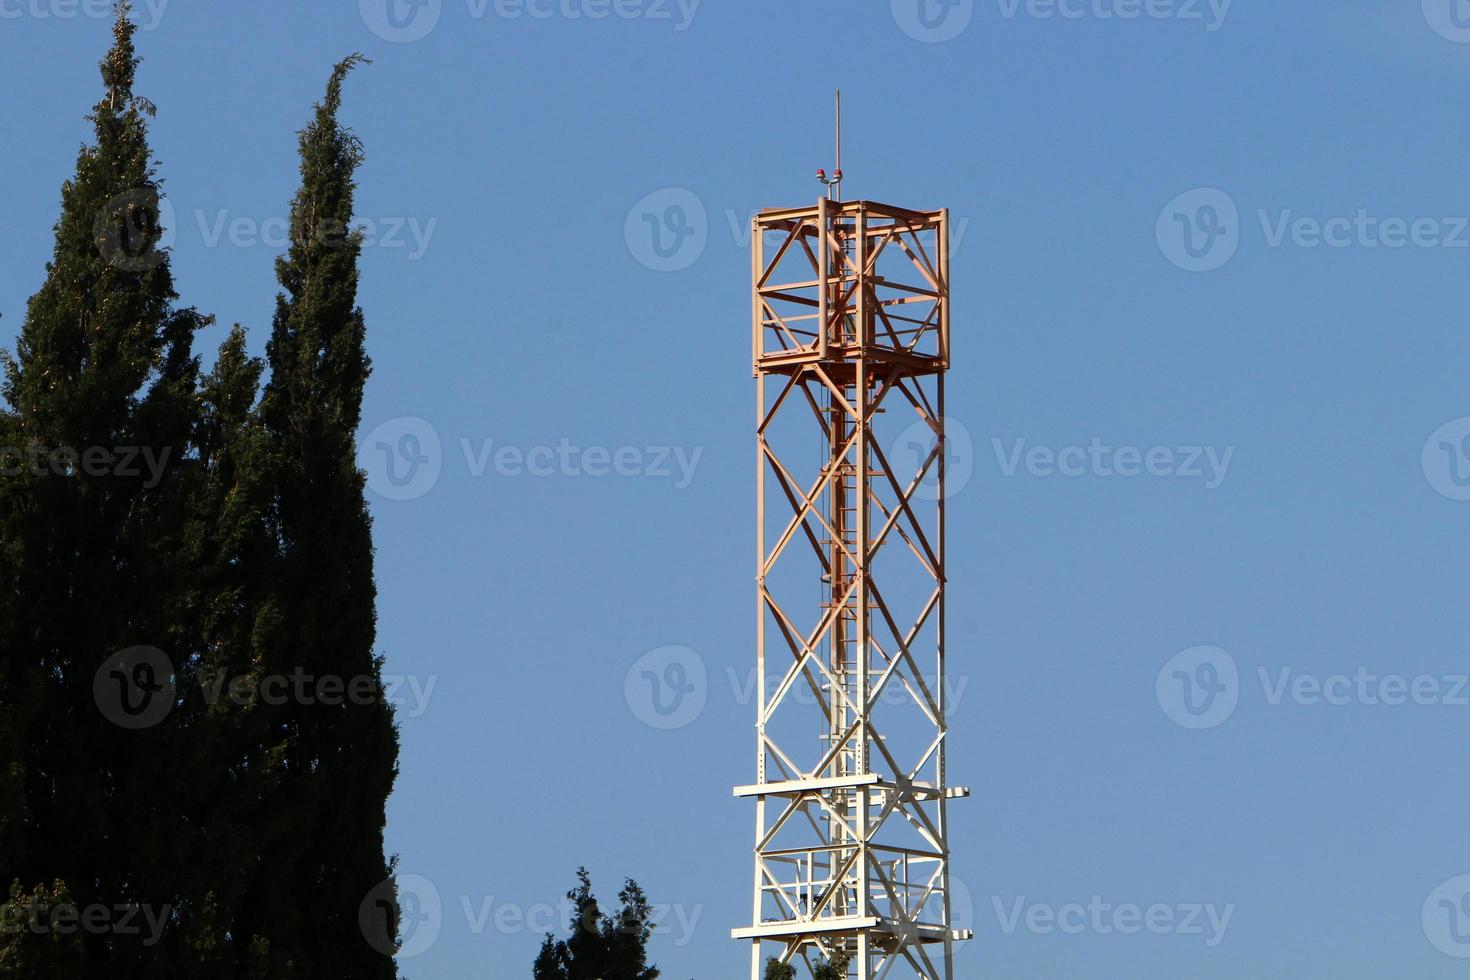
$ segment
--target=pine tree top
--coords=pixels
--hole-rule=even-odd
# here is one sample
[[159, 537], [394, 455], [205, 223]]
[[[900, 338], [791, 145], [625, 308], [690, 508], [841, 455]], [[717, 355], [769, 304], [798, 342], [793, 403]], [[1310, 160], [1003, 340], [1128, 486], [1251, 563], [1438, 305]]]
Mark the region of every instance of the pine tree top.
[[[153, 105], [133, 92], [140, 59], [134, 44], [135, 27], [130, 0], [116, 4], [112, 46], [99, 65], [104, 90], [89, 118], [95, 127], [95, 142], [80, 149], [75, 176], [63, 184], [53, 255], [44, 285], [29, 301], [14, 360], [6, 359], [2, 394], [54, 439], [102, 438], [122, 424], [129, 406], [169, 362], [186, 371], [193, 330], [207, 322], [191, 310], [177, 310], [165, 231], [166, 211], [148, 139], [148, 118], [155, 114]], [[101, 411], [84, 412], [70, 394], [75, 389]]]
[[119, 0], [115, 7], [114, 44], [101, 64], [102, 77], [109, 93], [108, 101], [113, 110], [128, 103], [132, 96], [132, 89], [139, 61], [133, 41], [136, 26], [130, 18], [131, 0]]

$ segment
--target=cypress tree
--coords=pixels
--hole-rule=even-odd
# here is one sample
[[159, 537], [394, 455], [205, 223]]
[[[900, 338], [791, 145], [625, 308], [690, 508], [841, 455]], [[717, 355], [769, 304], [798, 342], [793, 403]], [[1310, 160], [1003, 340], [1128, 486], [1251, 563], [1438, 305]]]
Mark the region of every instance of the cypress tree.
[[367, 940], [359, 921], [360, 904], [393, 870], [382, 849], [386, 801], [396, 777], [398, 742], [393, 713], [383, 694], [380, 660], [374, 654], [376, 620], [371, 527], [354, 445], [370, 363], [365, 350], [365, 318], [356, 301], [362, 234], [352, 228], [356, 171], [364, 158], [360, 140], [338, 121], [344, 79], [364, 59], [356, 54], [336, 66], [313, 118], [300, 134], [301, 186], [292, 203], [290, 247], [276, 264], [281, 287], [266, 355], [271, 374], [261, 399], [260, 418], [270, 444], [274, 502], [268, 520], [279, 554], [274, 574], [277, 617], [259, 653], [269, 673], [309, 678], [308, 696], [261, 712], [261, 722], [278, 743], [279, 790], [273, 801], [287, 821], [269, 843], [250, 901], [269, 918], [258, 925], [274, 951], [287, 951], [300, 976], [391, 980], [396, 971], [390, 954]]
[[222, 346], [213, 370], [202, 382], [196, 441], [200, 476], [192, 504], [189, 544], [195, 591], [188, 606], [197, 654], [190, 662], [187, 692], [173, 720], [190, 785], [190, 871], [185, 908], [189, 909], [188, 957], [200, 975], [255, 978], [295, 976], [289, 952], [273, 949], [269, 937], [259, 930], [264, 916], [252, 903], [252, 882], [272, 872], [263, 861], [273, 834], [283, 833], [274, 805], [280, 774], [280, 740], [260, 721], [257, 701], [249, 696], [237, 701], [229, 692], [243, 680], [246, 693], [260, 690], [264, 644], [270, 641], [278, 615], [271, 577], [279, 557], [267, 525], [273, 504], [269, 440], [255, 410], [263, 363], [247, 355], [244, 331], [237, 325]]
[[[175, 855], [190, 840], [176, 741], [166, 723], [137, 728], [120, 725], [95, 682], [117, 652], [145, 645], [175, 658], [188, 657], [188, 518], [197, 462], [193, 449], [199, 365], [192, 352], [194, 333], [209, 321], [192, 309], [179, 309], [160, 220], [161, 190], [147, 137], [154, 106], [132, 92], [138, 64], [128, 3], [118, 3], [113, 46], [100, 66], [105, 90], [90, 117], [96, 140], [79, 153], [75, 177], [63, 185], [53, 253], [42, 287], [29, 301], [15, 356], [5, 356], [3, 433], [8, 459], [0, 461], [0, 547], [5, 571], [0, 603], [0, 711], [4, 719], [6, 781], [0, 800], [0, 882], [7, 884], [6, 929], [0, 936], [0, 976], [167, 976], [179, 941], [183, 866]], [[175, 680], [165, 661], [144, 694], [168, 715]], [[124, 927], [119, 910], [142, 908], [156, 918], [161, 934]], [[106, 909], [104, 918], [82, 928], [58, 920], [70, 910]]]
[[[302, 187], [293, 204], [293, 245], [277, 265], [282, 288], [267, 354], [272, 379], [257, 403], [264, 364], [247, 355], [243, 330], [231, 331], [210, 374], [201, 378], [192, 339], [209, 320], [177, 305], [163, 227], [161, 189], [146, 137], [153, 106], [132, 92], [138, 64], [128, 3], [123, 0], [102, 72], [105, 90], [91, 117], [96, 135], [62, 189], [62, 210], [45, 282], [28, 306], [15, 357], [5, 355], [0, 422], [0, 895], [0, 977], [394, 978], [392, 956], [366, 941], [358, 924], [359, 902], [392, 872], [383, 854], [384, 809], [396, 773], [397, 735], [373, 650], [375, 625], [370, 528], [353, 447], [368, 364], [356, 291], [361, 235], [349, 230], [361, 145], [336, 119], [343, 80], [360, 58], [338, 64], [314, 119], [301, 135]], [[277, 705], [222, 696], [238, 680], [258, 693], [264, 677], [332, 678], [355, 697], [309, 697]], [[129, 909], [137, 930], [57, 928], [58, 909]]]

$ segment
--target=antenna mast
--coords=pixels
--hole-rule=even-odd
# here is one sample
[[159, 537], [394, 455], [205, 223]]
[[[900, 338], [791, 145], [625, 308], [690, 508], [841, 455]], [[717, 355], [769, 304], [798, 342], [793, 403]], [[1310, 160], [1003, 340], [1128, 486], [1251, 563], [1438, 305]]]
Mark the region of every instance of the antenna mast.
[[[949, 782], [947, 754], [949, 735], [945, 602], [945, 376], [950, 364], [950, 260], [947, 210], [922, 211], [841, 197], [841, 91], [836, 96], [836, 170], [816, 172], [826, 191], [810, 206], [761, 210], [752, 225], [752, 333], [756, 402], [757, 479], [756, 781], [734, 791], [757, 807], [751, 919], [731, 935], [751, 944], [750, 980], [762, 980], [768, 955], [813, 977], [821, 960], [846, 962], [846, 980], [955, 980], [954, 946], [972, 933], [955, 921], [960, 882], [950, 877], [949, 806], [970, 792]], [[810, 453], [814, 425], [821, 438], [821, 453]]]
[[818, 169], [816, 178], [827, 187], [827, 195], [829, 200], [836, 201], [840, 200], [840, 185], [843, 179], [843, 174], [841, 158], [841, 132], [842, 100], [840, 88], [836, 92], [836, 107], [835, 111], [836, 123], [836, 158], [833, 176], [828, 177], [825, 168]]

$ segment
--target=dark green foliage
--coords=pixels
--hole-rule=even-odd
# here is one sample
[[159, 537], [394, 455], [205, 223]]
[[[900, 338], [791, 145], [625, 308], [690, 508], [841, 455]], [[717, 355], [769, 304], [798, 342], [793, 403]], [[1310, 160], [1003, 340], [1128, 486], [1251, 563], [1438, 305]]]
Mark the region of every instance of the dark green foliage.
[[[850, 960], [845, 954], [838, 954], [828, 959], [818, 961], [813, 968], [813, 980], [847, 980]], [[797, 974], [795, 965], [788, 963], [784, 964], [772, 956], [765, 963], [764, 980], [796, 980]]]
[[660, 975], [658, 969], [647, 964], [646, 946], [652, 933], [650, 922], [652, 910], [642, 889], [629, 878], [619, 894], [620, 907], [611, 916], [602, 912], [591, 890], [590, 878], [584, 867], [578, 870], [578, 887], [567, 893], [573, 909], [571, 936], [561, 941], [548, 933], [533, 967], [533, 980], [655, 980]]
[[831, 958], [816, 965], [813, 972], [814, 980], [846, 980], [848, 974], [849, 958], [844, 954], [836, 954]]
[[[159, 249], [158, 184], [146, 134], [153, 107], [131, 91], [137, 64], [126, 6], [121, 6], [112, 49], [101, 66], [105, 92], [91, 115], [96, 141], [79, 154], [76, 176], [62, 187], [62, 209], [45, 281], [28, 305], [15, 358], [5, 358], [3, 444], [20, 450], [20, 458], [0, 462], [0, 552], [5, 555], [0, 610], [0, 716], [4, 718], [6, 779], [0, 814], [0, 878], [11, 896], [3, 912], [11, 922], [39, 923], [0, 933], [0, 976], [166, 976], [187, 934], [189, 870], [175, 855], [192, 844], [195, 831], [176, 776], [181, 742], [158, 727], [122, 735], [93, 702], [93, 676], [111, 653], [135, 645], [189, 649], [189, 527], [199, 480], [193, 436], [198, 380], [192, 337], [207, 321], [193, 310], [178, 309], [167, 253]], [[56, 910], [108, 910], [141, 906], [168, 920], [167, 939], [150, 948], [147, 935], [94, 928], [63, 936], [43, 926]]]
[[63, 934], [52, 928], [52, 913], [57, 909], [66, 908], [75, 903], [63, 883], [56, 882], [49, 886], [39, 885], [29, 892], [23, 892], [18, 882], [12, 884], [8, 901], [0, 910], [0, 930], [6, 938], [0, 949], [0, 973], [9, 977], [84, 977], [87, 961], [79, 933]]
[[796, 976], [795, 967], [788, 963], [784, 964], [774, 957], [769, 957], [765, 963], [764, 980], [795, 980]]
[[397, 732], [381, 686], [381, 664], [375, 657], [375, 593], [371, 528], [355, 446], [363, 390], [369, 371], [363, 314], [356, 304], [361, 233], [350, 229], [361, 144], [337, 119], [345, 76], [364, 59], [357, 55], [336, 66], [314, 118], [300, 136], [301, 186], [292, 204], [290, 249], [276, 264], [281, 286], [267, 356], [271, 372], [258, 413], [270, 446], [274, 505], [267, 521], [280, 553], [272, 578], [277, 616], [256, 652], [261, 670], [341, 679], [349, 685], [366, 680], [368, 695], [333, 704], [320, 700], [260, 708], [261, 722], [279, 740], [273, 748], [280, 782], [275, 808], [289, 815], [291, 831], [270, 841], [252, 901], [268, 918], [259, 926], [274, 950], [290, 950], [302, 976], [371, 980], [394, 977], [393, 959], [365, 941], [358, 919], [359, 904], [392, 871], [382, 852], [386, 802], [396, 776]]
[[[271, 377], [262, 395], [263, 362], [248, 355], [242, 329], [230, 332], [210, 373], [202, 376], [192, 341], [209, 320], [176, 304], [168, 253], [160, 247], [159, 187], [146, 136], [152, 105], [132, 93], [137, 64], [127, 3], [120, 3], [113, 48], [102, 65], [105, 93], [92, 114], [96, 143], [81, 150], [75, 178], [63, 185], [55, 248], [45, 281], [28, 306], [14, 358], [5, 357], [0, 447], [19, 447], [21, 460], [0, 458], [0, 882], [0, 978], [340, 978], [393, 980], [393, 958], [367, 942], [357, 920], [362, 899], [392, 871], [383, 854], [384, 807], [396, 773], [397, 735], [373, 650], [375, 630], [370, 527], [352, 447], [368, 365], [356, 296], [359, 237], [347, 231], [361, 146], [336, 120], [343, 79], [359, 58], [338, 65], [313, 121], [301, 135], [302, 187], [293, 204], [293, 245], [277, 267], [283, 288], [268, 349]], [[166, 716], [136, 731], [120, 725], [94, 695], [93, 680], [115, 652], [137, 646], [155, 647], [170, 659], [157, 690]], [[368, 679], [366, 700], [266, 703], [219, 696], [220, 684], [299, 672], [319, 678]], [[72, 909], [103, 908], [138, 928], [53, 928]], [[104, 466], [81, 465], [90, 449]]]

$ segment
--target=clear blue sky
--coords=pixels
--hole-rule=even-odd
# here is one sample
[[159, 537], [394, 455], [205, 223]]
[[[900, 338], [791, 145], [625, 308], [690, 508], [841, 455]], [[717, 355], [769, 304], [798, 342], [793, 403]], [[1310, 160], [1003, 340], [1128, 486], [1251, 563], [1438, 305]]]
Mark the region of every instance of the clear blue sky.
[[[1455, 479], [1470, 468], [1461, 443], [1470, 413], [1470, 335], [1464, 298], [1470, 263], [1470, 47], [1445, 3], [1314, 0], [1210, 4], [1074, 0], [1064, 8], [981, 0], [920, 20], [900, 2], [705, 0], [695, 10], [643, 0], [596, 20], [597, 0], [526, 10], [445, 0], [428, 35], [402, 44], [372, 3], [174, 3], [141, 38], [140, 91], [159, 105], [153, 140], [178, 218], [174, 270], [186, 303], [247, 326], [262, 351], [273, 304], [275, 248], [227, 225], [281, 217], [296, 183], [295, 137], [335, 60], [358, 49], [375, 59], [349, 82], [345, 115], [367, 144], [359, 201], [364, 219], [415, 222], [428, 247], [368, 248], [361, 293], [374, 363], [363, 430], [440, 468], [431, 485], [374, 493], [381, 645], [391, 672], [438, 680], [424, 712], [403, 719], [402, 775], [390, 807], [389, 846], [442, 896], [438, 939], [403, 967], [410, 978], [526, 977], [540, 937], [513, 916], [557, 900], [584, 863], [606, 899], [626, 874], [681, 911], [653, 948], [668, 980], [735, 980], [747, 959], [727, 931], [747, 918], [753, 807], [729, 792], [753, 777], [753, 709], [738, 690], [752, 662], [753, 449], [746, 250], [726, 215], [815, 199], [814, 168], [830, 166], [830, 90], [846, 92], [848, 193], [922, 208], [946, 206], [965, 227], [956, 249], [950, 416], [972, 436], [971, 477], [950, 508], [951, 663], [963, 692], [953, 719], [951, 778], [976, 792], [953, 809], [955, 869], [970, 893], [976, 939], [960, 955], [962, 977], [1462, 977], [1466, 916], [1450, 920], [1436, 887], [1467, 872], [1467, 705], [1442, 703], [1470, 663], [1463, 620], [1470, 583], [1470, 509]], [[0, 341], [11, 346], [50, 249], [60, 183], [72, 172], [109, 27], [57, 0], [0, 0], [4, 196], [0, 198]], [[1027, 929], [1027, 917], [1093, 902], [1233, 909], [1222, 938], [1201, 934]], [[705, 707], [676, 729], [653, 727], [624, 682], [642, 655], [671, 644], [696, 651]], [[1310, 684], [1357, 672], [1441, 679], [1438, 704], [1377, 705], [1374, 685], [1313, 705]], [[492, 453], [562, 445], [638, 449], [623, 462], [645, 476], [587, 475], [584, 455], [539, 477]], [[1156, 453], [1157, 471], [1187, 468], [1188, 447], [1211, 447], [1223, 473], [1123, 476], [1092, 443]], [[651, 446], [699, 454], [690, 480], [660, 475]], [[1231, 688], [1213, 717], [1182, 676]], [[643, 212], [693, 232], [652, 247]], [[1307, 686], [1275, 696], [1283, 668]], [[1329, 224], [1328, 246], [1300, 218]]]

